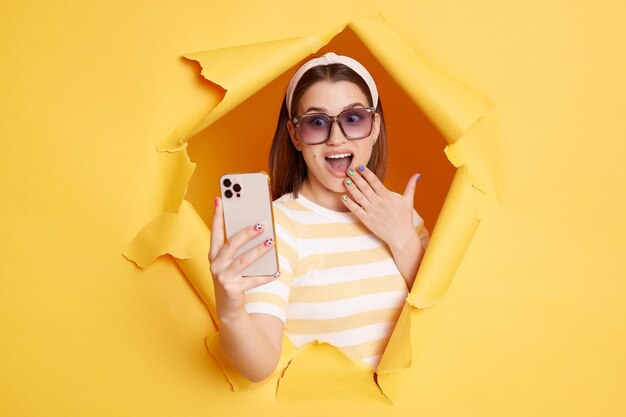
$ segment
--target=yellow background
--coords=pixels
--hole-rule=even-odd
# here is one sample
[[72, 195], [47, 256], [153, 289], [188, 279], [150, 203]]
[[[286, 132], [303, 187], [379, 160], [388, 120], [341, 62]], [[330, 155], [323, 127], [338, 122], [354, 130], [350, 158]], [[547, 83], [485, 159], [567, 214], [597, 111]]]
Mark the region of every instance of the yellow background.
[[[0, 303], [2, 307], [0, 353], [0, 415], [240, 415], [244, 413], [305, 416], [344, 410], [363, 415], [624, 415], [623, 388], [626, 384], [625, 244], [626, 134], [626, 60], [623, 50], [625, 5], [621, 1], [587, 2], [558, 1], [511, 4], [493, 1], [447, 2], [319, 2], [296, 5], [292, 2], [239, 2], [223, 5], [194, 2], [105, 2], [95, 5], [4, 1], [0, 6], [0, 73], [2, 146], [0, 150]], [[274, 402], [270, 384], [258, 390], [233, 394], [202, 342], [211, 324], [208, 314], [171, 258], [161, 258], [144, 271], [120, 255], [139, 229], [168, 206], [174, 186], [167, 174], [177, 167], [169, 156], [156, 152], [155, 143], [182, 125], [191, 126], [220, 100], [220, 90], [199, 80], [197, 68], [179, 57], [185, 53], [260, 41], [310, 35], [377, 12], [431, 64], [483, 93], [491, 103], [490, 123], [497, 125], [499, 143], [483, 144], [497, 155], [497, 203], [485, 207], [481, 224], [443, 302], [428, 310], [429, 337], [416, 354], [393, 406], [379, 401], [349, 401], [337, 392], [337, 398], [298, 397], [284, 403]], [[202, 186], [195, 174], [189, 194], [200, 204]], [[402, 184], [404, 173], [400, 167], [390, 174], [391, 185]], [[190, 155], [202, 155], [203, 143], [192, 139]], [[410, 166], [414, 160], [408, 155], [395, 163]], [[430, 196], [422, 190], [416, 205]]]

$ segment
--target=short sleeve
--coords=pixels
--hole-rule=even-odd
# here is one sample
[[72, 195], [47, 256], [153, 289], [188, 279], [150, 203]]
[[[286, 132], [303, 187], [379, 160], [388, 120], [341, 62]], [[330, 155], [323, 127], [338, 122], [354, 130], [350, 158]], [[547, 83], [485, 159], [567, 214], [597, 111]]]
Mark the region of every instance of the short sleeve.
[[428, 230], [425, 228], [424, 221], [418, 213], [413, 209], [413, 225], [420, 240], [424, 249], [428, 246], [430, 236]]
[[277, 317], [285, 323], [287, 308], [296, 260], [295, 239], [289, 232], [284, 222], [286, 219], [284, 214], [274, 206], [275, 232], [279, 266], [279, 269], [281, 273], [280, 277], [273, 281], [245, 292], [245, 308], [248, 313], [260, 313], [272, 315]]

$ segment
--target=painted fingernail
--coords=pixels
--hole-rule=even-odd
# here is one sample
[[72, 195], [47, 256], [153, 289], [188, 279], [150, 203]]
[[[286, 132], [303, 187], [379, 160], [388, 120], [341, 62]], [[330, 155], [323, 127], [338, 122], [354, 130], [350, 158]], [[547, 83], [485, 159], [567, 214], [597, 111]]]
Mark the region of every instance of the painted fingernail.
[[275, 277], [279, 277], [281, 274], [280, 270], [279, 272], [278, 270], [274, 275]]
[[352, 176], [353, 175], [357, 172], [353, 171], [355, 170], [351, 168], [347, 171], [348, 174]]
[[260, 223], [258, 223], [254, 225], [253, 228], [255, 231], [259, 231], [263, 229], [263, 225]]
[[351, 179], [347, 179], [345, 182], [347, 186], [348, 184], [348, 186], [352, 185], [352, 181]]
[[421, 174], [417, 174], [416, 181], [415, 179], [416, 183], [421, 177]]
[[348, 201], [348, 197], [347, 195], [343, 195], [342, 198], [342, 199], [344, 202]]
[[219, 198], [216, 197], [214, 201], [215, 208], [216, 207], [217, 207], [219, 203]]
[[271, 238], [267, 239], [264, 243], [264, 246], [267, 247], [271, 246], [274, 243], [273, 238]]
[[365, 168], [365, 166], [361, 165], [358, 167], [359, 171], [364, 172]]

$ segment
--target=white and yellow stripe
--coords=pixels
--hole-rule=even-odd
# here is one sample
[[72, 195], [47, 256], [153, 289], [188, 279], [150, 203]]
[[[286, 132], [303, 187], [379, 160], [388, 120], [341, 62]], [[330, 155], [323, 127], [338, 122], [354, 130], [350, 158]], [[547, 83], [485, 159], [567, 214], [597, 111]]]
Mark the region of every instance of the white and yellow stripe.
[[[295, 201], [288, 193], [273, 203], [281, 276], [278, 280], [246, 292], [246, 310], [250, 313], [261, 313], [274, 315], [284, 321], [286, 334], [297, 347], [317, 339], [335, 346], [349, 357], [363, 361], [376, 368], [389, 339], [408, 293], [405, 281], [399, 272], [386, 244], [374, 235], [351, 213], [335, 212], [317, 205], [300, 195]], [[425, 245], [428, 241], [428, 234], [419, 215], [413, 214], [414, 227]]]

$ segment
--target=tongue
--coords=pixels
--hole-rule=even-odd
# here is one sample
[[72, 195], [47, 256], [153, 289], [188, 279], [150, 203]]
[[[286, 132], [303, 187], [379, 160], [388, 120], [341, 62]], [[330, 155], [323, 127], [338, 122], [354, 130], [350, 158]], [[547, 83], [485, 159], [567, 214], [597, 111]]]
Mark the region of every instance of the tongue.
[[333, 171], [344, 173], [346, 172], [349, 166], [350, 162], [350, 158], [349, 157], [345, 157], [343, 158], [327, 158], [326, 160], [328, 164]]

